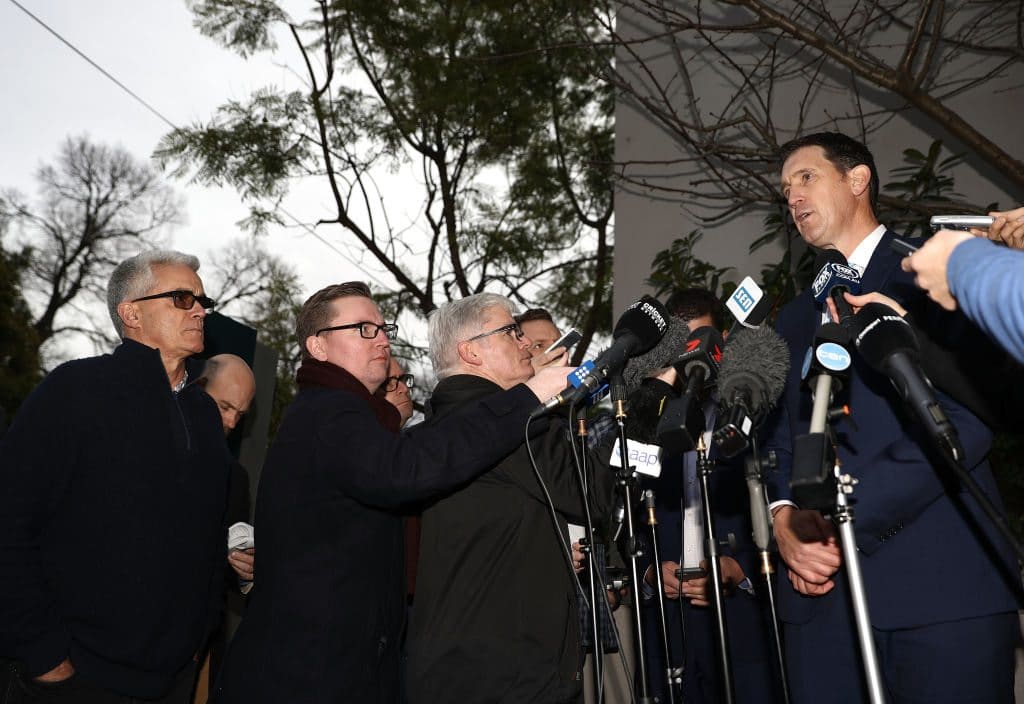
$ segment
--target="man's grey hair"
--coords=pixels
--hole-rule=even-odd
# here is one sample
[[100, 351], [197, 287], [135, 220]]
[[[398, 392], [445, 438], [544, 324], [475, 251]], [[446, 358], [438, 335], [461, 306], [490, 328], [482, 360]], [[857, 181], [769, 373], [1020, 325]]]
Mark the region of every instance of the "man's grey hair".
[[459, 361], [458, 344], [472, 336], [487, 331], [482, 329], [488, 310], [497, 307], [504, 309], [511, 316], [515, 314], [516, 309], [512, 301], [504, 296], [492, 293], [481, 293], [446, 303], [431, 313], [428, 320], [429, 355], [436, 375], [439, 380], [454, 374]]
[[118, 337], [124, 339], [124, 327], [116, 309], [120, 303], [142, 297], [156, 282], [156, 277], [153, 271], [153, 266], [172, 265], [181, 265], [190, 267], [194, 271], [198, 271], [200, 266], [199, 259], [195, 256], [172, 250], [152, 250], [143, 252], [120, 263], [111, 274], [107, 289], [107, 307]]

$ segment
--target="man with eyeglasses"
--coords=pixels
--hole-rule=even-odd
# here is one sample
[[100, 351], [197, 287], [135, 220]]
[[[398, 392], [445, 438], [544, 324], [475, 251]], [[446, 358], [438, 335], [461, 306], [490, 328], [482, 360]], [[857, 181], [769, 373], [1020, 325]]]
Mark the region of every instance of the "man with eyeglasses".
[[[582, 664], [576, 586], [567, 522], [586, 523], [584, 504], [566, 425], [544, 419], [531, 425], [529, 447], [523, 442], [493, 458], [494, 468], [423, 510], [415, 606], [409, 628], [409, 704], [487, 701], [549, 703], [576, 702], [582, 694], [580, 672]], [[485, 292], [445, 304], [429, 320], [430, 356], [439, 381], [431, 398], [428, 426], [445, 422], [488, 395], [532, 378], [531, 340], [514, 320], [512, 302], [502, 296]], [[588, 454], [588, 466], [593, 469], [592, 518], [597, 521], [608, 512], [613, 481], [607, 466], [610, 446]]]
[[404, 427], [411, 418], [414, 412], [414, 407], [410, 391], [414, 386], [415, 380], [412, 374], [405, 373], [396, 358], [391, 357], [389, 369], [389, 375], [378, 389], [377, 394], [393, 405], [399, 412], [401, 418], [400, 425]]
[[257, 496], [255, 522], [259, 532], [259, 571], [244, 620], [228, 650], [213, 701], [226, 704], [350, 702], [397, 702], [400, 642], [406, 608], [401, 509], [461, 486], [518, 447], [529, 412], [564, 388], [568, 368], [550, 369], [503, 392], [498, 389], [430, 428], [415, 427], [399, 435], [400, 411], [375, 393], [390, 375], [391, 341], [397, 326], [385, 322], [365, 283], [351, 282], [326, 287], [308, 299], [297, 316], [296, 333], [303, 359], [296, 376], [299, 393], [287, 411], [264, 465]]
[[0, 658], [6, 658], [0, 680], [0, 702], [162, 702], [181, 704], [189, 701], [198, 653], [217, 615], [225, 559], [224, 526], [229, 459], [216, 404], [194, 381], [199, 374], [190, 357], [204, 348], [204, 318], [214, 302], [205, 296], [196, 257], [170, 251], [152, 251], [130, 258], [114, 268], [107, 290], [109, 313], [122, 342], [111, 354], [69, 362], [54, 369], [25, 402], [0, 447]]

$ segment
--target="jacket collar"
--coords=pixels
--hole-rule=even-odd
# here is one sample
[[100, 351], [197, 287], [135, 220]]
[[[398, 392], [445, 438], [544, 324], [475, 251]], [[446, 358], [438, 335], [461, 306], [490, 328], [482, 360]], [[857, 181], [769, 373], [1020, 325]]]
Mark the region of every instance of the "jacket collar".
[[437, 384], [430, 398], [429, 405], [432, 413], [442, 415], [453, 407], [502, 390], [500, 386], [487, 378], [469, 374], [460, 374], [444, 378]]

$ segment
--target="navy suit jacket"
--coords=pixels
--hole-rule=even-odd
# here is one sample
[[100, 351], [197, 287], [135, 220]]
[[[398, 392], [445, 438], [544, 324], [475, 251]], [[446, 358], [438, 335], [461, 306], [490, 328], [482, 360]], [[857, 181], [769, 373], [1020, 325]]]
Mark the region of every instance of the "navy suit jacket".
[[[931, 442], [905, 410], [889, 379], [869, 369], [852, 349], [854, 361], [848, 388], [838, 397], [850, 406], [854, 422], [843, 418], [834, 425], [843, 470], [857, 478], [854, 494], [855, 528], [872, 622], [877, 629], [898, 629], [1017, 610], [1021, 582], [1009, 547], [947, 469], [929, 459]], [[801, 363], [821, 321], [821, 310], [807, 290], [781, 310], [776, 327], [789, 346], [792, 364], [778, 412], [767, 428], [768, 446], [779, 454], [779, 471], [770, 478], [770, 500], [788, 498], [793, 436], [808, 432], [811, 407], [810, 394], [800, 390]], [[928, 302], [899, 265], [900, 257], [888, 246], [894, 234], [888, 230], [876, 249], [862, 278], [862, 291], [884, 293], [914, 312], [914, 327], [940, 345], [951, 346], [969, 339], [966, 319], [958, 313], [948, 313]], [[991, 432], [975, 415], [940, 391], [939, 400], [959, 434], [973, 476], [996, 503], [1001, 503], [986, 456], [991, 446]], [[821, 597], [805, 597], [796, 592], [780, 569], [779, 596], [780, 618], [796, 624], [810, 620], [822, 599], [847, 598], [843, 588]]]

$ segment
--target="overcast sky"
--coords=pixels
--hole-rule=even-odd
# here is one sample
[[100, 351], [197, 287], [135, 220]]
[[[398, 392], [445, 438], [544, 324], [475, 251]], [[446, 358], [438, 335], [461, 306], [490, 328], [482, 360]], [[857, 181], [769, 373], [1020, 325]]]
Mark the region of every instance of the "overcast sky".
[[[200, 35], [183, 0], [17, 0], [26, 8], [174, 123], [179, 126], [210, 118], [217, 106], [231, 99], [245, 100], [253, 90], [270, 85], [295, 89], [301, 84], [288, 66], [299, 58], [288, 45], [275, 55], [260, 54], [245, 61]], [[27, 194], [34, 193], [33, 175], [41, 162], [53, 160], [64, 137], [86, 133], [96, 142], [120, 145], [142, 159], [148, 159], [168, 126], [33, 20], [9, 0], [0, 0], [0, 85], [4, 86], [0, 106], [0, 134], [4, 146], [0, 166], [0, 187], [15, 187]], [[174, 230], [174, 247], [201, 256], [242, 235], [235, 223], [248, 214], [239, 197], [232, 189], [208, 189], [168, 179], [185, 200], [188, 223]], [[389, 277], [361, 269], [298, 228], [274, 230], [266, 240], [269, 250], [286, 257], [299, 273], [306, 295], [334, 281], [369, 278], [375, 286], [392, 285]], [[286, 201], [288, 209], [305, 220], [312, 220], [327, 209], [323, 191], [313, 188]], [[339, 230], [324, 229], [323, 234], [340, 248], [345, 249]], [[404, 188], [400, 179], [392, 179], [385, 186], [391, 189]], [[302, 12], [309, 2], [286, 2]], [[359, 252], [348, 246], [354, 259]]]

